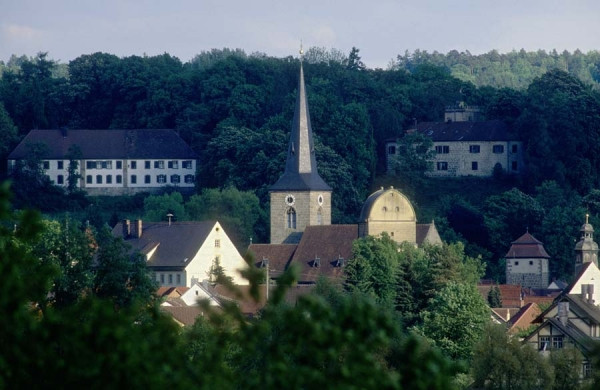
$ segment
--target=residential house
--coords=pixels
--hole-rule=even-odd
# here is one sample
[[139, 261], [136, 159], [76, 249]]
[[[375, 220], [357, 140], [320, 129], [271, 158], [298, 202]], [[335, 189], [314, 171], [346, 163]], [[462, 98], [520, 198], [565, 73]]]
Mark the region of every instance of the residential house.
[[153, 272], [155, 278], [160, 286], [185, 286], [190, 287], [207, 280], [213, 280], [216, 268], [221, 268], [225, 275], [231, 278], [233, 283], [243, 285], [249, 282], [241, 276], [239, 270], [246, 268], [246, 263], [219, 223], [214, 221], [192, 222], [153, 222], [143, 224], [141, 220], [131, 222], [126, 220], [117, 224], [113, 229], [113, 235], [124, 239], [133, 249], [145, 256], [149, 270]]
[[[511, 134], [506, 123], [500, 120], [474, 121], [479, 117], [469, 113], [458, 114], [454, 108], [448, 108], [446, 114], [446, 122], [425, 122], [417, 123], [415, 128], [408, 131], [420, 133], [432, 138], [435, 155], [433, 162], [433, 169], [427, 174], [433, 177], [455, 177], [466, 176], [487, 177], [492, 176], [495, 169], [500, 169], [509, 174], [521, 174], [524, 168], [523, 144], [519, 139]], [[395, 162], [400, 151], [395, 138], [386, 142], [386, 151], [387, 171], [391, 173], [395, 172]]]
[[69, 167], [74, 161], [77, 165], [76, 173], [81, 178], [77, 180], [77, 187], [92, 195], [126, 195], [141, 192], [156, 192], [167, 186], [177, 187], [181, 191], [192, 191], [195, 186], [198, 155], [172, 130], [165, 129], [155, 130], [32, 130], [27, 135], [8, 156], [8, 165], [9, 171], [15, 168], [16, 164], [30, 156], [34, 145], [43, 145], [44, 154], [40, 157], [43, 170], [57, 186], [67, 187], [69, 182]]

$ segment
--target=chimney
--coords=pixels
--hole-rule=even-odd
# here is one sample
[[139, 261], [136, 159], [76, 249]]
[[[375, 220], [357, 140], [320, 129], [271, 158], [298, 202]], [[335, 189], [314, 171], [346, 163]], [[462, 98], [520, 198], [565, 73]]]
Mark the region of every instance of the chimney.
[[563, 325], [563, 326], [567, 326], [569, 307], [569, 302], [559, 302], [558, 305], [558, 318]]
[[123, 227], [122, 225], [123, 230], [122, 235], [123, 233], [123, 238], [126, 239], [131, 235], [131, 225], [129, 220], [128, 219], [124, 219], [122, 222]]
[[134, 238], [141, 238], [142, 234], [142, 220], [140, 219], [134, 221], [135, 227], [135, 233]]

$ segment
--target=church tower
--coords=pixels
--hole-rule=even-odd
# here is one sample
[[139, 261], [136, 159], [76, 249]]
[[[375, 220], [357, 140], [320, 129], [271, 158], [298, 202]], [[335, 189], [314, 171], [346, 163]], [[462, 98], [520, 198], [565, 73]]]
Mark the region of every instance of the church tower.
[[270, 244], [298, 243], [306, 226], [315, 225], [331, 225], [331, 189], [318, 174], [309, 112], [304, 80], [301, 49], [300, 73], [296, 103], [287, 155], [287, 159], [284, 173], [275, 184], [270, 187]]
[[575, 275], [578, 275], [580, 270], [586, 263], [593, 262], [598, 267], [598, 250], [599, 252], [598, 244], [593, 239], [593, 234], [594, 230], [592, 225], [589, 222], [589, 215], [586, 214], [586, 222], [582, 226], [580, 230], [582, 234], [580, 241], [576, 243], [575, 250], [576, 259], [575, 266]]

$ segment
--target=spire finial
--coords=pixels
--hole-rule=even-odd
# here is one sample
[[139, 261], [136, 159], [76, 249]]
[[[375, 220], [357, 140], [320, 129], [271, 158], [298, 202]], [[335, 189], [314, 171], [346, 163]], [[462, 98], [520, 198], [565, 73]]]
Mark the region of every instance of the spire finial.
[[299, 54], [300, 54], [300, 60], [302, 63], [304, 53], [303, 48], [303, 44], [301, 39]]
[[586, 224], [590, 223], [589, 222], [589, 215], [590, 214], [586, 213]]

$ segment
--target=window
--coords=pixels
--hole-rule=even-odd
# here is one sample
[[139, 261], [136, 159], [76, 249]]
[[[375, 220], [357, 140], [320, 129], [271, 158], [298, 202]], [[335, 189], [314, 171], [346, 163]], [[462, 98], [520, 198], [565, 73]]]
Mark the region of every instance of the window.
[[120, 160], [116, 162], [116, 169], [122, 169], [122, 160], [121, 162]]
[[173, 169], [178, 169], [179, 165], [177, 160], [172, 160], [174, 161], [168, 161], [168, 168]]
[[188, 184], [194, 183], [194, 175], [188, 175], [190, 174], [186, 175], [185, 174], [184, 179], [185, 183], [189, 183]]
[[501, 154], [504, 153], [504, 146], [502, 145], [493, 145], [493, 153], [497, 154]]
[[563, 336], [553, 336], [552, 339], [552, 348], [557, 349], [563, 348]]
[[[98, 168], [107, 169], [112, 169], [112, 161], [99, 161], [101, 162], [97, 162], [97, 166]], [[99, 165], [101, 166], [98, 167], [98, 165]]]
[[87, 184], [91, 184], [92, 182], [92, 175], [87, 175], [86, 178], [86, 182]]
[[96, 183], [98, 184], [102, 184], [103, 180], [102, 179], [102, 175], [96, 175]]
[[518, 151], [518, 146], [517, 144], [513, 144], [512, 147], [512, 153], [517, 153]]
[[157, 183], [162, 183], [160, 184], [166, 183], [166, 175], [157, 175]]
[[519, 262], [518, 261], [514, 261], [514, 265], [517, 266], [519, 265]]
[[146, 184], [150, 184], [151, 182], [151, 176], [149, 175], [145, 175], [144, 178], [144, 183]]
[[471, 164], [471, 169], [474, 171], [478, 170], [478, 163], [477, 161], [473, 161]]
[[57, 178], [57, 184], [64, 184], [64, 176], [62, 175], [58, 175]]
[[544, 351], [550, 348], [550, 336], [540, 336], [539, 339], [539, 350]]
[[533, 265], [533, 261], [529, 261], [529, 265]]
[[130, 182], [133, 184], [136, 184], [137, 182], [137, 176], [135, 175], [131, 175], [130, 180], [131, 178]]
[[64, 169], [64, 162], [62, 161], [58, 161], [57, 164], [57, 169], [61, 170]]
[[439, 171], [443, 171], [448, 170], [448, 163], [446, 162], [437, 162], [437, 170]]
[[447, 145], [437, 145], [439, 146], [435, 146], [435, 149], [436, 153], [441, 154], [448, 154], [449, 152], [449, 146]]
[[171, 175], [170, 178], [170, 182], [175, 184], [180, 183], [180, 175]]
[[391, 155], [397, 154], [396, 153], [396, 146], [394, 145], [392, 145], [388, 147], [388, 154]]
[[320, 207], [317, 212], [317, 225], [321, 225], [323, 224], [322, 215], [322, 210]]
[[107, 175], [106, 178], [106, 183], [108, 184], [112, 184], [112, 175]]
[[591, 363], [588, 362], [583, 364], [583, 377], [586, 378], [590, 378], [591, 376], [592, 370]]
[[215, 242], [215, 248], [220, 248], [220, 239], [216, 239]]
[[151, 169], [151, 162], [149, 161], [145, 161], [145, 169]]
[[137, 169], [137, 162], [135, 161], [131, 161], [130, 164], [131, 169]]
[[122, 175], [116, 175], [116, 182], [117, 184], [121, 184], [122, 182]]
[[172, 274], [168, 274], [168, 278], [169, 284], [172, 284], [173, 282], [173, 276]]
[[181, 274], [177, 273], [179, 274], [176, 274], [176, 277], [177, 285], [181, 285]]
[[161, 274], [160, 276], [160, 280], [161, 284], [164, 284], [165, 281], [164, 274]]
[[164, 161], [160, 160], [159, 161], [155, 161], [154, 164], [154, 168], [157, 169], [164, 169]]
[[182, 162], [182, 168], [187, 169], [192, 169], [192, 161], [190, 160], [185, 160], [183, 161]]
[[512, 161], [511, 164], [511, 168], [513, 171], [517, 171], [518, 169], [518, 162], [516, 161]]
[[50, 167], [50, 162], [48, 161], [43, 161], [42, 163], [43, 169], [48, 170]]
[[469, 148], [469, 152], [472, 153], [480, 153], [480, 145], [470, 145]]
[[96, 161], [86, 161], [86, 169], [96, 169]]
[[296, 213], [294, 209], [290, 207], [287, 212], [287, 228], [296, 229]]

